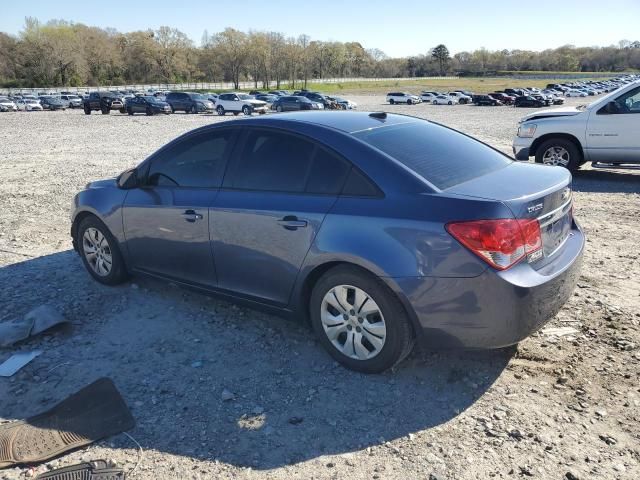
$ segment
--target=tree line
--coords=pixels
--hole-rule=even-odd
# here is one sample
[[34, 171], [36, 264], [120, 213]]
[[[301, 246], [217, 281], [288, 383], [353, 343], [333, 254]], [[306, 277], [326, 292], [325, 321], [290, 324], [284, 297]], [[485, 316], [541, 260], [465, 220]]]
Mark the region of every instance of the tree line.
[[382, 77], [386, 78], [460, 74], [482, 75], [502, 71], [621, 71], [640, 68], [640, 42], [622, 41], [616, 46], [578, 48], [570, 46], [541, 51], [508, 50], [490, 51], [483, 48], [470, 52], [460, 52], [451, 56], [445, 44], [438, 45], [423, 55], [401, 58], [391, 58], [378, 49], [366, 49], [358, 42], [340, 42], [315, 40], [306, 35], [289, 37], [277, 32], [254, 31], [244, 32], [230, 28], [210, 35], [205, 31], [199, 46], [178, 29], [164, 26], [156, 30], [136, 31], [127, 33], [59, 20], [42, 23], [34, 18], [27, 18], [23, 29], [17, 37], [0, 32], [0, 85], [7, 87], [70, 86], [194, 82], [233, 82], [237, 86], [242, 81], [252, 81], [257, 88], [286, 83], [288, 87], [304, 86], [313, 79], [324, 78]]

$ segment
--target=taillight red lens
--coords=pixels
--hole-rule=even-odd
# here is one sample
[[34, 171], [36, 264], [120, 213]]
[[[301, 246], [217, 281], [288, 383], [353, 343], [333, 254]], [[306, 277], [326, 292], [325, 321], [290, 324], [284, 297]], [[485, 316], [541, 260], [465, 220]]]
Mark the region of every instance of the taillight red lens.
[[507, 269], [529, 254], [541, 248], [542, 244], [539, 222], [535, 219], [493, 219], [450, 223], [446, 225], [446, 229], [452, 236], [494, 268], [501, 270]]

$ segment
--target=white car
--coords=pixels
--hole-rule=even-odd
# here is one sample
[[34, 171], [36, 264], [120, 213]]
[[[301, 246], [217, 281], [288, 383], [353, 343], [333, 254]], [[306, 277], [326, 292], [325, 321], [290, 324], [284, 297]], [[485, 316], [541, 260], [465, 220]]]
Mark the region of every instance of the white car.
[[445, 95], [448, 95], [450, 97], [455, 98], [459, 104], [468, 104], [472, 103], [472, 97], [464, 94], [460, 92], [449, 92]]
[[458, 103], [458, 100], [454, 97], [448, 96], [450, 95], [441, 94], [434, 98], [432, 102], [433, 105], [453, 105], [454, 103]]
[[267, 103], [263, 101], [257, 100], [248, 94], [238, 93], [225, 93], [218, 96], [216, 103], [216, 110], [219, 115], [224, 115], [228, 112], [232, 112], [235, 115], [242, 113], [245, 115], [250, 115], [254, 112], [261, 114], [267, 113]]
[[640, 91], [640, 81], [636, 81], [620, 89], [608, 94], [586, 106], [542, 110], [529, 114], [522, 119], [513, 142], [513, 152], [516, 159], [528, 161], [529, 157], [534, 157], [537, 163], [561, 166], [573, 171], [586, 162], [605, 164], [631, 164], [640, 165]]
[[436, 92], [427, 92], [425, 91], [421, 93], [420, 97], [423, 102], [428, 103], [430, 103], [440, 94]]
[[17, 111], [17, 107], [16, 105], [13, 101], [6, 97], [0, 97], [0, 112], [13, 111]]
[[386, 99], [387, 102], [392, 105], [396, 103], [405, 103], [408, 105], [414, 104], [421, 103], [421, 98], [415, 95], [404, 92], [392, 92], [387, 94]]
[[343, 110], [350, 110], [357, 109], [357, 103], [347, 99], [340, 97], [333, 97], [333, 98]]
[[589, 95], [585, 92], [580, 90], [575, 89], [571, 89], [565, 92], [565, 97], [586, 97]]
[[39, 101], [34, 99], [28, 99], [22, 98], [16, 102], [18, 110], [29, 111], [42, 111], [43, 108]]

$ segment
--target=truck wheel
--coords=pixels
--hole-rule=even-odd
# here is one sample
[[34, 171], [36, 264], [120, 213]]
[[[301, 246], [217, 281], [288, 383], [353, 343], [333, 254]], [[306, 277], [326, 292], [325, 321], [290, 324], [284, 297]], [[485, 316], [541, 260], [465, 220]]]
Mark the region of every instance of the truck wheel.
[[86, 115], [90, 115], [91, 114], [91, 110], [88, 106], [84, 106], [84, 112]]
[[576, 171], [583, 159], [581, 152], [573, 142], [562, 138], [553, 138], [546, 141], [539, 146], [536, 151], [535, 162], [549, 165], [562, 166], [571, 171]]

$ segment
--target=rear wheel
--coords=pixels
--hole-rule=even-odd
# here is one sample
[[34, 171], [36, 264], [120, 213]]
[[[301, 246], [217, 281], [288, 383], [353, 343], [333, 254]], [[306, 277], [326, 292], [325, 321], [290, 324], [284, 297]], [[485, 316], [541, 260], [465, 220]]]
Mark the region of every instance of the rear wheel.
[[279, 104], [276, 108], [277, 113], [278, 112], [282, 112], [283, 111], [283, 107], [280, 105]]
[[221, 105], [219, 105], [216, 109], [218, 115], [223, 116], [225, 115], [225, 110], [223, 106]]
[[396, 104], [395, 103], [395, 101], [393, 98], [389, 100], [389, 103], [392, 105]]
[[411, 105], [413, 103], [411, 99], [408, 99], [407, 101], [407, 105]]
[[86, 106], [84, 106], [84, 112], [86, 115], [90, 115], [91, 114], [91, 110], [90, 107]]
[[129, 277], [116, 241], [104, 223], [92, 215], [83, 219], [80, 223], [77, 230], [76, 243], [79, 253], [86, 268], [93, 278], [99, 282], [108, 285], [115, 285], [123, 282]]
[[350, 369], [366, 373], [378, 373], [393, 367], [407, 356], [413, 347], [414, 337], [408, 317], [397, 297], [376, 277], [356, 267], [348, 266], [338, 266], [325, 273], [314, 287], [311, 298], [311, 319], [314, 330], [320, 341], [332, 357]]
[[575, 144], [569, 140], [561, 138], [553, 138], [546, 141], [537, 148], [535, 159], [537, 163], [547, 164], [546, 165], [562, 166], [574, 172], [580, 165], [583, 160], [583, 156]]

